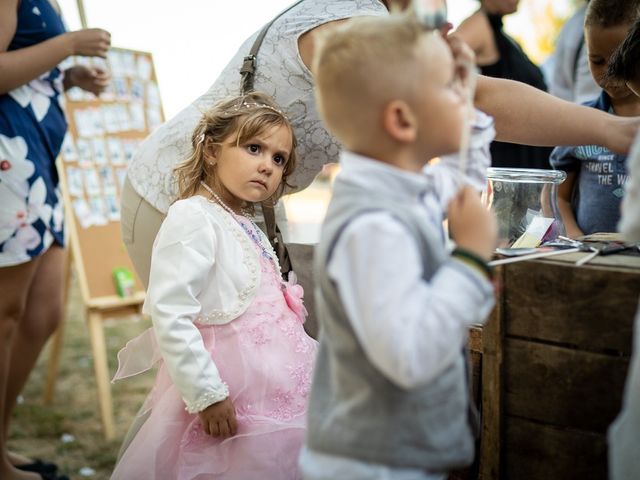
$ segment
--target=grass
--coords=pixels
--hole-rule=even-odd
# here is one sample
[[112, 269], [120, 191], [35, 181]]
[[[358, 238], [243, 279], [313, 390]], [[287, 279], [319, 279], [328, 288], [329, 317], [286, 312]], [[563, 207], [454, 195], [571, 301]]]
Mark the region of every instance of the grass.
[[[48, 360], [48, 347], [43, 353], [23, 392], [21, 401], [14, 411], [10, 428], [9, 449], [28, 456], [56, 462], [62, 471], [73, 479], [88, 478], [96, 480], [105, 480], [109, 478], [117, 457], [120, 444], [135, 414], [145, 398], [153, 382], [153, 372], [119, 382], [112, 387], [116, 433], [114, 441], [105, 441], [102, 431], [88, 330], [85, 321], [84, 310], [77, 286], [73, 281], [64, 328], [64, 339], [55, 396], [51, 405], [44, 405], [42, 399]], [[117, 351], [130, 339], [149, 326], [149, 322], [135, 317], [116, 319], [108, 319], [104, 324], [110, 371], [111, 375], [115, 372]]]

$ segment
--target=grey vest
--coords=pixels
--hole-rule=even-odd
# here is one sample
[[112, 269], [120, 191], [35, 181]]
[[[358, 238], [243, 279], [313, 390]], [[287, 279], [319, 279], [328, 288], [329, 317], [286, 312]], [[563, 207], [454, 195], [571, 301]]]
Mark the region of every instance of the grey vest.
[[[423, 262], [423, 278], [428, 281], [447, 258], [440, 231], [426, 218], [420, 218], [404, 206], [388, 198], [375, 198], [355, 185], [344, 182], [338, 176], [320, 240], [315, 252], [316, 307], [320, 326], [320, 341], [308, 411], [309, 425], [307, 436], [308, 445], [314, 451], [397, 467], [421, 469], [435, 473], [470, 464], [474, 456], [474, 437], [478, 429], [477, 414], [469, 399], [467, 356], [463, 349], [452, 364], [446, 366], [428, 386], [409, 391], [399, 388], [369, 363], [345, 312], [334, 284], [327, 275], [327, 267], [334, 245], [347, 224], [357, 216], [368, 211], [381, 210], [389, 212], [404, 224], [419, 246]], [[402, 272], [402, 265], [398, 265], [398, 275]]]

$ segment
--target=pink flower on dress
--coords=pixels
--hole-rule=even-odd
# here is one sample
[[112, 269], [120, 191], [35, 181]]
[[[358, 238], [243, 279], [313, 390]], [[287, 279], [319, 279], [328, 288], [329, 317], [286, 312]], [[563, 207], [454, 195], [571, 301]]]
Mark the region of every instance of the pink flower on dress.
[[302, 286], [297, 283], [297, 278], [294, 272], [290, 271], [288, 278], [288, 281], [283, 283], [284, 288], [283, 292], [285, 300], [288, 306], [298, 319], [300, 323], [304, 323], [306, 317], [308, 313], [303, 303], [303, 299], [304, 291]]

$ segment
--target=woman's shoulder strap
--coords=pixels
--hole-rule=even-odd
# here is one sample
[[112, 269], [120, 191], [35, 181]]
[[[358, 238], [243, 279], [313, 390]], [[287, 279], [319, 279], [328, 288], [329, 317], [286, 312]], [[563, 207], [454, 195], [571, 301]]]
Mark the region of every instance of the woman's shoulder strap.
[[304, 1], [305, 0], [298, 0], [278, 14], [269, 22], [265, 25], [258, 35], [252, 46], [248, 55], [244, 57], [244, 60], [240, 72], [242, 77], [241, 84], [241, 93], [244, 94], [253, 90], [255, 72], [256, 60], [258, 52], [266, 34], [269, 29], [274, 22], [283, 15]]

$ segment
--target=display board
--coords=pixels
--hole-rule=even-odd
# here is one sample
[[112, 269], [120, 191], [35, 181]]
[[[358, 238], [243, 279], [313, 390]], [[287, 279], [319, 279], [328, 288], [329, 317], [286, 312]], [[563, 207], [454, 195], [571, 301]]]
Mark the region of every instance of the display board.
[[128, 165], [141, 141], [155, 128], [163, 122], [163, 112], [151, 53], [113, 47], [109, 53], [107, 60], [82, 57], [72, 57], [64, 67], [79, 64], [106, 68], [111, 72], [112, 80], [108, 89], [98, 97], [77, 88], [70, 89], [66, 94], [66, 112], [69, 125], [58, 163], [65, 206], [72, 254], [84, 300], [88, 305], [97, 299], [117, 299], [117, 292], [113, 277], [114, 269], [124, 267], [134, 275], [135, 284], [127, 296], [144, 296], [143, 287], [136, 275], [121, 238], [120, 213], [120, 196]]

